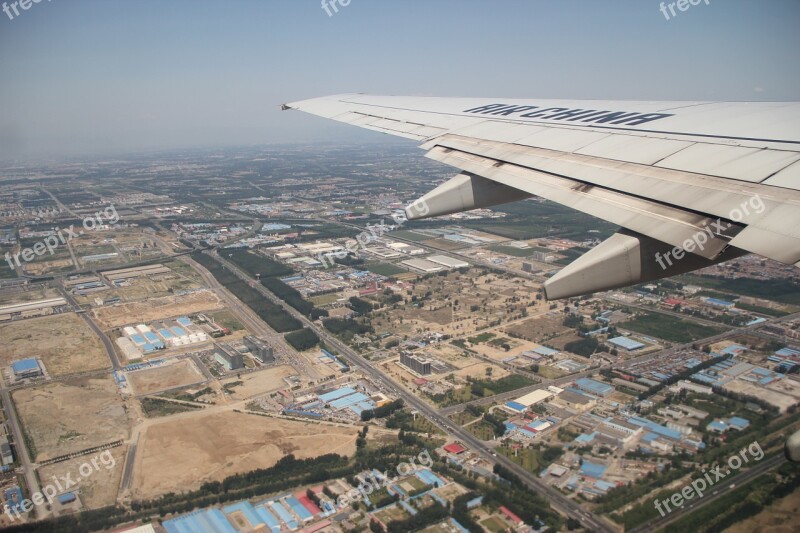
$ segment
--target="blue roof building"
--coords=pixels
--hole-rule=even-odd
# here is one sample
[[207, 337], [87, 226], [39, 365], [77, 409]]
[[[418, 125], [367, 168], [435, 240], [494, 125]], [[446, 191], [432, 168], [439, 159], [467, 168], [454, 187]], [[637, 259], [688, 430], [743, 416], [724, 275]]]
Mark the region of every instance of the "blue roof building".
[[739, 417], [732, 417], [727, 420], [728, 425], [733, 429], [742, 430], [747, 428], [750, 424], [749, 420]]
[[607, 396], [614, 392], [614, 387], [608, 384], [604, 383], [588, 378], [581, 378], [575, 381], [575, 383], [579, 388], [587, 392], [601, 396]]
[[608, 340], [609, 342], [628, 351], [634, 351], [646, 347], [643, 343], [633, 340], [623, 336], [619, 336]]
[[602, 478], [608, 468], [604, 465], [598, 464], [587, 461], [584, 461], [581, 467], [581, 471], [585, 476], [590, 477], [597, 479]]

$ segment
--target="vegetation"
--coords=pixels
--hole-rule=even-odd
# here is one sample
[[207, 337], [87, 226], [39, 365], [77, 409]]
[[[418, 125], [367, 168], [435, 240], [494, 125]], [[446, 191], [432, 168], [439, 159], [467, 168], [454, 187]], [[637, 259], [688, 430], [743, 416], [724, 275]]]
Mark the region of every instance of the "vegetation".
[[194, 410], [203, 407], [184, 403], [179, 403], [163, 399], [151, 397], [146, 397], [141, 399], [142, 410], [146, 416], [152, 418], [156, 417], [167, 416], [178, 413]]
[[662, 314], [647, 314], [638, 316], [620, 325], [623, 327], [649, 336], [657, 337], [671, 342], [688, 343], [696, 340], [713, 336], [723, 332], [722, 328], [717, 328]]
[[741, 278], [729, 279], [720, 277], [688, 275], [681, 278], [683, 282], [742, 295], [765, 299], [796, 306], [800, 306], [800, 283], [785, 279], [758, 280], [750, 278]]
[[311, 349], [318, 345], [320, 339], [311, 329], [306, 328], [290, 333], [285, 335], [285, 340], [298, 351], [302, 352]]
[[217, 280], [240, 300], [247, 305], [276, 331], [282, 333], [302, 329], [302, 323], [290, 316], [280, 307], [270, 302], [260, 293], [227, 269], [211, 257], [201, 252], [194, 252], [191, 257], [209, 271]]
[[242, 249], [227, 250], [220, 251], [220, 255], [234, 263], [248, 273], [252, 277], [260, 276], [262, 279], [271, 277], [282, 276], [287, 276], [293, 274], [294, 270], [283, 264], [272, 260], [265, 257], [256, 255], [248, 250]]
[[362, 411], [361, 416], [361, 421], [367, 421], [373, 418], [384, 418], [392, 414], [403, 407], [403, 399], [398, 399], [382, 406], [367, 410]]
[[586, 357], [589, 357], [596, 352], [600, 345], [598, 341], [593, 337], [586, 337], [565, 344], [565, 350], [572, 353]]
[[352, 309], [357, 313], [361, 315], [366, 315], [370, 313], [374, 308], [373, 304], [370, 302], [357, 297], [351, 297], [349, 300], [349, 304]]

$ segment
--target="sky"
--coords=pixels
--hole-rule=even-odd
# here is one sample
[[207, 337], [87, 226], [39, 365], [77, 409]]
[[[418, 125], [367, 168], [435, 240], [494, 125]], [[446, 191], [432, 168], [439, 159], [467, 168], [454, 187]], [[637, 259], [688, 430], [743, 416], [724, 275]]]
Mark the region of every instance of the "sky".
[[349, 0], [331, 0], [330, 17], [319, 0], [39, 0], [17, 14], [0, 12], [0, 160], [24, 160], [60, 156], [103, 156], [187, 148], [303, 142], [369, 141], [380, 135], [296, 112], [279, 112], [280, 103], [346, 92], [378, 94], [528, 98], [659, 100], [800, 100], [800, 3], [796, 0], [705, 0], [666, 19], [657, 0]]

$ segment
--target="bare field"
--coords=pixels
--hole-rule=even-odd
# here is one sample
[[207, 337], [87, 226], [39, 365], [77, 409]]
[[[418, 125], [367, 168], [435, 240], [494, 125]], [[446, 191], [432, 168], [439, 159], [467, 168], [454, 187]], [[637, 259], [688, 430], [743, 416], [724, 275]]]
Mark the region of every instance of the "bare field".
[[74, 488], [79, 491], [81, 500], [85, 507], [95, 509], [115, 504], [121, 478], [127, 447], [125, 445], [109, 450], [114, 460], [113, 467], [108, 468], [101, 461], [97, 462], [99, 469], [94, 469], [91, 475], [84, 478], [79, 473], [81, 465], [85, 463], [91, 464], [91, 459], [101, 454], [92, 454], [39, 468], [38, 472], [41, 480], [45, 484], [55, 476], [60, 480], [69, 474], [72, 480], [80, 480]]
[[110, 362], [100, 341], [82, 318], [74, 313], [59, 314], [0, 325], [0, 363], [4, 366], [9, 365], [13, 360], [30, 357], [38, 358], [43, 361], [49, 374], [55, 376], [110, 367]]
[[239, 378], [231, 378], [221, 382], [223, 386], [226, 384], [240, 381], [244, 383], [235, 387], [230, 397], [235, 400], [247, 399], [256, 396], [276, 391], [287, 386], [282, 378], [295, 374], [295, 370], [290, 365], [282, 365], [268, 370], [259, 371], [243, 375]]
[[161, 365], [151, 368], [127, 373], [127, 378], [132, 386], [134, 394], [139, 395], [150, 394], [174, 388], [192, 385], [205, 380], [204, 376], [197, 368], [194, 362], [188, 358], [172, 364]]
[[463, 378], [486, 379], [488, 375], [487, 373], [487, 369], [491, 368], [491, 380], [497, 380], [512, 374], [509, 371], [501, 367], [487, 363], [480, 362], [466, 367], [454, 372], [455, 375]]
[[51, 261], [26, 263], [24, 267], [24, 271], [26, 275], [38, 276], [50, 273], [54, 273], [71, 271], [75, 268], [70, 257], [64, 258], [66, 259]]
[[0, 305], [8, 305], [52, 298], [56, 298], [60, 296], [59, 292], [55, 289], [42, 285], [36, 285], [26, 290], [8, 290], [0, 292]]
[[547, 339], [571, 330], [563, 325], [563, 318], [555, 317], [537, 317], [521, 322], [505, 328], [505, 331], [516, 336], [535, 342], [540, 342], [545, 339]]
[[224, 306], [216, 295], [211, 291], [203, 290], [179, 297], [171, 296], [95, 309], [92, 311], [105, 330], [134, 323], [143, 323], [210, 310], [223, 310]]
[[102, 378], [86, 378], [64, 382], [51, 383], [42, 386], [18, 390], [13, 393], [13, 398], [27, 433], [33, 441], [36, 449], [36, 460], [43, 460], [82, 450], [127, 437], [129, 424], [125, 408], [113, 379], [109, 376]]
[[[173, 420], [151, 425], [141, 437], [136, 459], [133, 494], [135, 499], [152, 498], [168, 492], [180, 492], [193, 489], [205, 482], [221, 480], [231, 475], [272, 466], [286, 454], [293, 454], [298, 458], [308, 458], [330, 453], [349, 455], [354, 453], [358, 428], [342, 427], [256, 416], [228, 411], [219, 413], [193, 415], [177, 423]], [[319, 438], [324, 432], [325, 438]]]

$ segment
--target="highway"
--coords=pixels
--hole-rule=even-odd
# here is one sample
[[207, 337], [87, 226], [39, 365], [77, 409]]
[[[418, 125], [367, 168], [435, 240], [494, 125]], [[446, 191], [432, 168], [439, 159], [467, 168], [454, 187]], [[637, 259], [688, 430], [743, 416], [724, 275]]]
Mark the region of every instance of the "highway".
[[[41, 490], [38, 478], [24, 438], [15, 408], [8, 390], [4, 389], [0, 393], [2, 398], [3, 406], [7, 420], [7, 424], [13, 436], [16, 457], [19, 462], [24, 473], [27, 490], [26, 494], [30, 497]], [[37, 518], [42, 519], [48, 518], [51, 514], [43, 505], [36, 508]]]
[[629, 533], [642, 533], [656, 531], [692, 512], [721, 498], [730, 492], [761, 475], [782, 465], [786, 460], [782, 453], [764, 460], [748, 470], [743, 470], [734, 475], [727, 476], [716, 485], [709, 487], [703, 498], [690, 500], [682, 507], [675, 509], [670, 513], [632, 529]]
[[[385, 390], [403, 399], [406, 404], [426, 416], [450, 436], [457, 439], [471, 447], [475, 453], [491, 463], [498, 463], [515, 474], [534, 492], [539, 494], [549, 501], [553, 508], [579, 521], [586, 527], [596, 531], [613, 532], [617, 529], [603, 519], [581, 508], [579, 504], [571, 500], [555, 489], [542, 482], [533, 474], [504, 456], [498, 456], [486, 447], [484, 443], [462, 428], [448, 420], [428, 404], [404, 389], [379, 370], [374, 365], [337, 338], [279, 299], [259, 283], [255, 286], [260, 293], [312, 330], [328, 345], [339, 351], [352, 366], [357, 368], [376, 383], [380, 383]], [[254, 280], [232, 263], [212, 251], [210, 255], [220, 262], [241, 279], [249, 282]]]

